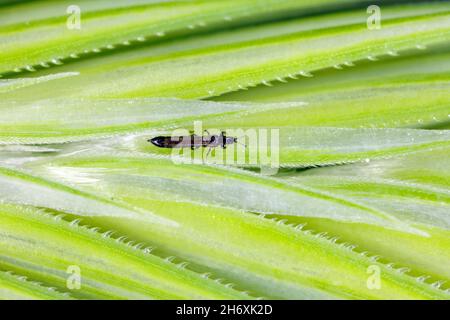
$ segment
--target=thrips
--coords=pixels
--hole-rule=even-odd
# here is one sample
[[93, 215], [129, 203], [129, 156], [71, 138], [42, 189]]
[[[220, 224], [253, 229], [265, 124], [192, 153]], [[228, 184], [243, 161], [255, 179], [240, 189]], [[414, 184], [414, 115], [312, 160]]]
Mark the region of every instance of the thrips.
[[209, 149], [207, 155], [208, 156], [212, 149], [220, 146], [224, 149], [229, 145], [236, 143], [239, 143], [238, 138], [234, 137], [227, 137], [224, 131], [219, 135], [211, 135], [205, 130], [207, 134], [206, 136], [199, 136], [194, 134], [187, 136], [180, 136], [176, 137], [166, 136], [160, 136], [147, 140], [154, 145], [161, 148], [190, 148], [193, 150], [202, 147], [206, 148], [207, 146]]

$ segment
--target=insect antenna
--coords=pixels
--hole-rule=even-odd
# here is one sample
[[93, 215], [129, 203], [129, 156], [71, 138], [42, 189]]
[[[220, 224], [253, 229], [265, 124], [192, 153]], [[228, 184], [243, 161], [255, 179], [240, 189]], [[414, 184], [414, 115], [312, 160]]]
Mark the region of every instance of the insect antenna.
[[239, 139], [244, 138], [247, 136], [242, 136], [240, 137], [239, 137], [235, 139], [235, 143], [242, 145], [246, 148], [247, 148], [247, 144], [240, 142], [239, 143]]

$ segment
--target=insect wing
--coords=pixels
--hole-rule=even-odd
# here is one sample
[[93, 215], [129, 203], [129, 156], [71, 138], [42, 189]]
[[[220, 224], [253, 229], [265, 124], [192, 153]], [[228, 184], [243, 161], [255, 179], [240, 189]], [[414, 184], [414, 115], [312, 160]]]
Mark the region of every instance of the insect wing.
[[[163, 148], [176, 148], [189, 147], [190, 145], [190, 137], [166, 137], [160, 136], [149, 140], [152, 144], [158, 147]], [[183, 145], [186, 144], [188, 145]]]

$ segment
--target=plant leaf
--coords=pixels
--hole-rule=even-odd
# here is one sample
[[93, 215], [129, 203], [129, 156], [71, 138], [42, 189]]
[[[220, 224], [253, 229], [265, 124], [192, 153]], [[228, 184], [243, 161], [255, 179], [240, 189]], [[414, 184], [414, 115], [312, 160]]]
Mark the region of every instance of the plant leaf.
[[68, 275], [65, 270], [70, 266], [76, 266], [81, 270], [83, 291], [74, 291], [74, 295], [80, 298], [132, 298], [187, 299], [226, 299], [236, 298], [245, 299], [246, 295], [225, 286], [179, 266], [126, 244], [104, 236], [97, 232], [50, 216], [45, 216], [34, 209], [15, 206], [1, 205], [0, 226], [2, 249], [0, 265], [8, 267], [12, 270], [20, 270], [24, 274], [51, 284], [59, 288], [65, 288]]
[[[65, 1], [57, 5], [50, 4], [51, 12], [42, 7], [37, 13], [31, 11], [34, 6], [10, 7], [0, 11], [0, 17], [15, 9], [13, 19], [7, 19], [2, 27], [0, 34], [3, 40], [0, 47], [0, 72], [3, 73], [25, 67], [32, 69], [35, 65], [52, 63], [57, 64], [63, 59], [93, 51], [126, 46], [131, 42], [153, 42], [162, 37], [190, 34], [194, 33], [193, 29], [213, 30], [218, 27], [231, 26], [252, 22], [286, 16], [291, 10], [300, 11], [327, 5], [336, 6], [337, 0], [320, 0], [313, 4], [304, 1], [246, 0], [212, 1], [197, 0], [193, 1], [133, 1], [125, 6], [123, 0], [114, 5], [105, 1], [94, 4], [90, 1], [82, 0], [76, 4], [81, 11], [80, 29], [70, 29], [67, 25], [70, 21], [71, 11], [65, 13], [73, 3]], [[25, 24], [23, 18], [27, 11], [28, 15]], [[354, 0], [345, 0], [346, 3], [359, 2]]]
[[[78, 97], [113, 97], [117, 98], [150, 96], [155, 97], [204, 98], [259, 84], [286, 78], [290, 76], [303, 75], [309, 76], [309, 72], [342, 63], [385, 54], [391, 50], [399, 51], [413, 48], [418, 45], [429, 45], [447, 42], [449, 37], [448, 13], [444, 12], [408, 18], [400, 18], [387, 21], [382, 29], [372, 33], [365, 25], [354, 25], [296, 33], [256, 40], [153, 57], [128, 60], [125, 64], [121, 61], [117, 66], [113, 63], [106, 66], [97, 66], [75, 78], [62, 80], [52, 85], [52, 96]], [[39, 99], [49, 98], [48, 91], [44, 83], [15, 92], [13, 97], [33, 96]], [[331, 58], [328, 53], [331, 42], [333, 46], [334, 54]], [[391, 44], [386, 49], [385, 43]]]
[[18, 276], [13, 274], [9, 272], [0, 271], [0, 300], [24, 300], [37, 299], [44, 300], [42, 299], [51, 300], [67, 300], [71, 298], [66, 292], [66, 294], [56, 291], [52, 288], [42, 286], [42, 285], [35, 282], [29, 281], [24, 277]]

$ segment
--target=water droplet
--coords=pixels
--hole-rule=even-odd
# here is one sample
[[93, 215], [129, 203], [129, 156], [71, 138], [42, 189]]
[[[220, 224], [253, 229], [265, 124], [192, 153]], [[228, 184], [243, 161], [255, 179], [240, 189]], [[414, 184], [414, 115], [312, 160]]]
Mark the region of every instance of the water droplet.
[[161, 31], [154, 34], [158, 37], [162, 37], [165, 36], [165, 32]]
[[126, 238], [125, 236], [122, 236], [118, 238], [117, 237], [116, 242], [120, 243], [124, 241]]
[[307, 77], [313, 77], [313, 76], [310, 72], [306, 71], [301, 71], [298, 73], [302, 76]]
[[442, 280], [438, 281], [437, 281], [433, 283], [432, 282], [432, 286], [437, 289], [438, 289], [446, 282]]
[[51, 62], [56, 65], [61, 65], [62, 63], [60, 60], [55, 58], [56, 59], [52, 59]]
[[174, 256], [170, 256], [165, 259], [167, 262], [171, 262], [176, 258]]
[[143, 252], [147, 254], [152, 253], [150, 252], [154, 249], [150, 247], [148, 247], [144, 249]]
[[403, 274], [406, 273], [410, 271], [410, 269], [406, 267], [402, 267], [402, 268], [397, 269], [397, 273], [398, 272]]
[[80, 221], [79, 219], [76, 219], [70, 222], [71, 227], [72, 226], [77, 226]]
[[394, 56], [399, 56], [398, 52], [393, 50], [391, 50], [387, 52], [388, 55], [392, 56], [396, 57]]
[[419, 276], [421, 277], [417, 277], [416, 280], [419, 282], [423, 282], [427, 280], [430, 276]]

